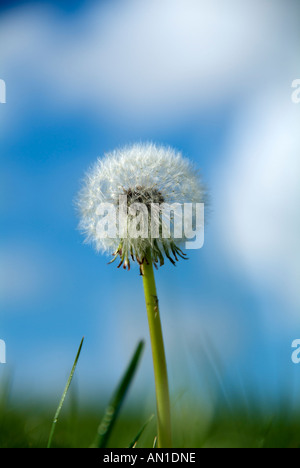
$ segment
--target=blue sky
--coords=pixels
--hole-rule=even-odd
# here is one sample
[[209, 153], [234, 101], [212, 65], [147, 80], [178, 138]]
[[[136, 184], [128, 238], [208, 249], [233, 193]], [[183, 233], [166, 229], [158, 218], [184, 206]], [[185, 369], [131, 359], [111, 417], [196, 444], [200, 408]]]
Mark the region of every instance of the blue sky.
[[299, 107], [291, 102], [291, 82], [299, 76], [299, 5], [292, 1], [256, 1], [236, 2], [181, 0], [147, 1], [128, 0], [120, 2], [79, 2], [70, 9], [68, 4], [15, 2], [14, 7], [3, 8], [0, 17], [1, 64], [0, 75], [7, 85], [7, 103], [0, 106], [1, 215], [0, 274], [1, 337], [7, 344], [7, 365], [0, 368], [0, 373], [12, 372], [14, 394], [31, 396], [55, 394], [62, 388], [82, 335], [86, 339], [76, 378], [83, 395], [109, 391], [113, 388], [138, 340], [145, 337], [147, 344], [144, 359], [135, 386], [136, 396], [143, 389], [153, 390], [150, 348], [141, 280], [136, 269], [126, 273], [107, 265], [107, 259], [86, 246], [78, 230], [74, 201], [85, 172], [98, 156], [115, 148], [136, 141], [152, 141], [176, 147], [199, 166], [210, 191], [211, 209], [203, 250], [191, 252], [189, 261], [160, 269], [157, 278], [172, 389], [175, 393], [184, 387], [190, 393], [203, 391], [208, 372], [218, 381], [215, 365], [217, 354], [223, 364], [222, 379], [231, 391], [235, 387], [249, 391], [255, 388], [259, 398], [273, 402], [285, 391], [293, 398], [299, 386], [300, 368], [291, 363], [291, 342], [300, 335], [299, 250]]

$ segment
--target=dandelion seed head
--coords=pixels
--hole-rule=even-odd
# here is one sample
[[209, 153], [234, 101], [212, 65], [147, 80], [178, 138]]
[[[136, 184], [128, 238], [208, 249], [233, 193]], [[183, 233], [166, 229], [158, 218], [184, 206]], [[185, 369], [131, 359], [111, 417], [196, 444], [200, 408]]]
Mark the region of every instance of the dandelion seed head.
[[[97, 225], [101, 218], [98, 212], [99, 205], [105, 203], [113, 205], [118, 213], [120, 209], [120, 196], [126, 196], [128, 208], [137, 203], [142, 203], [149, 209], [148, 228], [151, 223], [151, 216], [158, 215], [158, 205], [164, 204], [204, 203], [206, 196], [206, 192], [199, 173], [195, 166], [179, 152], [169, 147], [160, 146], [150, 143], [136, 144], [119, 149], [107, 154], [103, 158], [99, 158], [87, 173], [77, 200], [80, 218], [79, 228], [85, 234], [85, 241], [92, 244], [97, 251], [114, 254], [114, 259], [119, 257], [123, 266], [130, 268], [130, 258], [141, 263], [146, 260], [146, 253], [150, 251], [153, 262], [163, 264], [163, 259], [166, 255], [173, 263], [173, 259], [184, 255], [179, 246], [185, 239], [184, 235], [180, 238], [176, 238], [171, 234], [170, 238], [152, 238], [150, 232], [147, 237], [131, 237], [129, 228], [125, 237], [108, 237], [100, 236], [97, 230]], [[160, 229], [165, 221], [160, 218]], [[131, 217], [129, 215], [127, 224], [130, 224]]]

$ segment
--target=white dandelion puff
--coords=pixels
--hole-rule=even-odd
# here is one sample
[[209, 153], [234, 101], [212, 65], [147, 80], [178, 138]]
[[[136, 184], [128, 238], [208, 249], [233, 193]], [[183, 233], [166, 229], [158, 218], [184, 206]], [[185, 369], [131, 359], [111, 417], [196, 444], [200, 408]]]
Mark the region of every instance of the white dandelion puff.
[[[180, 208], [186, 203], [192, 204], [203, 203], [206, 199], [206, 192], [198, 171], [190, 161], [183, 157], [181, 153], [169, 147], [159, 146], [151, 143], [134, 145], [116, 150], [99, 159], [87, 173], [77, 201], [80, 217], [79, 229], [84, 233], [86, 242], [92, 243], [97, 251], [113, 254], [113, 260], [120, 259], [119, 267], [130, 268], [130, 259], [135, 260], [140, 264], [147, 261], [147, 253], [154, 265], [163, 264], [165, 256], [174, 264], [178, 257], [186, 258], [179, 245], [186, 240], [184, 233], [176, 232], [176, 218], [181, 216]], [[169, 217], [165, 216], [161, 206], [173, 208]], [[99, 226], [103, 227], [104, 217], [106, 224], [112, 228], [104, 232]], [[120, 220], [125, 211], [127, 216], [125, 227]]]

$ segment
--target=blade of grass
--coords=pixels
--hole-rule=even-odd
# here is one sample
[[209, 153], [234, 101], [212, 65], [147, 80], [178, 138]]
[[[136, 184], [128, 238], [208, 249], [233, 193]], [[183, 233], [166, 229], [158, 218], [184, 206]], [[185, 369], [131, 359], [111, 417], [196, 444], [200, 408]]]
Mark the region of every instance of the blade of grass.
[[128, 448], [135, 448], [142, 434], [148, 425], [152, 420], [154, 416], [153, 413], [150, 417], [144, 424], [141, 428], [136, 436], [131, 443]]
[[131, 360], [121, 381], [109, 403], [102, 420], [98, 428], [97, 434], [94, 442], [91, 446], [91, 448], [105, 448], [114, 425], [130, 385], [132, 381], [139, 363], [144, 346], [144, 341], [140, 341]]
[[47, 448], [51, 447], [52, 440], [60, 412], [62, 408], [65, 399], [68, 391], [75, 371], [81, 351], [84, 339], [84, 337], [83, 337], [80, 344], [72, 369], [70, 374], [65, 388], [60, 401], [54, 417], [49, 437], [48, 441]]

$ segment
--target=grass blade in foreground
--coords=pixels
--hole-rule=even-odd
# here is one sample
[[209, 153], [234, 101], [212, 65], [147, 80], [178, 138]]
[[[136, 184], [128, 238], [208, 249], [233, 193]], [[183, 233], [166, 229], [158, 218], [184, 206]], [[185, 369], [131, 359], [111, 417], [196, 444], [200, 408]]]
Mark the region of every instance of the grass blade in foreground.
[[106, 447], [108, 440], [126, 395], [135, 374], [144, 346], [144, 341], [140, 341], [123, 377], [106, 410], [103, 418], [99, 426], [96, 438], [94, 442], [91, 447], [94, 448], [102, 448]]
[[68, 391], [75, 371], [81, 351], [84, 339], [84, 337], [83, 337], [80, 344], [74, 363], [70, 374], [65, 388], [59, 404], [55, 414], [51, 429], [47, 446], [47, 448], [50, 448], [51, 446], [53, 436], [56, 426], [57, 421], [65, 399]]
[[128, 448], [136, 448], [137, 443], [139, 440], [141, 436], [145, 429], [152, 420], [154, 416], [155, 415], [151, 415], [150, 417], [142, 427], [139, 431], [138, 433], [131, 443]]

